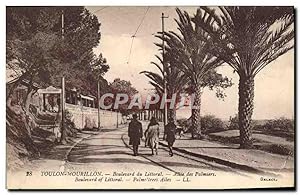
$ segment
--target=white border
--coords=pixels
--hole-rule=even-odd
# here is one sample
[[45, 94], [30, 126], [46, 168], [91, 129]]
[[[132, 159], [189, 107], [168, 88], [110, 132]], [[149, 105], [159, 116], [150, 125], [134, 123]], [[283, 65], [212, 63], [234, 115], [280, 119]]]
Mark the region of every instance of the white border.
[[[0, 72], [0, 88], [1, 92], [0, 97], [0, 121], [1, 129], [0, 127], [1, 134], [0, 138], [2, 143], [0, 153], [0, 165], [1, 163], [0, 174], [1, 194], [6, 194], [10, 193], [5, 189], [5, 182], [6, 178], [5, 171], [6, 166], [5, 151], [6, 136], [5, 138], [6, 127], [5, 118], [6, 118], [5, 111], [5, 104], [6, 106], [5, 97], [5, 51], [5, 25], [6, 21], [5, 16], [5, 6], [34, 6], [38, 5], [43, 6], [51, 6], [74, 5], [78, 5], [93, 6], [110, 5], [114, 6], [121, 5], [127, 6], [134, 5], [138, 6], [149, 5], [157, 6], [186, 5], [232, 5], [239, 5], [248, 6], [259, 5], [272, 6], [276, 5], [285, 6], [294, 6], [299, 9], [300, 0], [286, 0], [282, 1], [278, 0], [253, 0], [249, 1], [225, 0], [157, 0], [146, 1], [132, 0], [85, 0], [86, 1], [78, 0], [53, 0], [49, 1], [41, 0], [37, 1], [31, 0], [22, 1], [10, 0], [2, 0], [0, 3], [1, 4], [0, 11], [1, 15], [0, 26], [1, 31], [0, 32], [1, 49], [0, 56], [1, 61]], [[260, 194], [269, 194], [275, 192], [258, 192], [254, 191], [253, 193]], [[298, 147], [299, 145], [299, 133], [300, 135], [299, 128], [295, 131], [297, 131], [297, 140]], [[298, 113], [299, 104], [297, 104], [297, 121], [299, 121], [299, 111]], [[299, 26], [299, 21], [298, 17], [299, 13], [297, 13], [296, 16], [297, 26]], [[298, 79], [297, 80], [297, 91], [299, 92], [300, 89]], [[102, 194], [111, 194], [111, 192], [99, 192]], [[56, 195], [61, 194], [66, 192], [54, 192]], [[297, 75], [300, 75], [300, 71], [298, 66], [297, 71]], [[130, 192], [112, 192], [115, 193], [132, 193]], [[298, 29], [296, 29], [297, 35], [297, 39], [299, 36]], [[296, 55], [299, 56], [299, 49], [297, 49]], [[200, 192], [196, 193], [198, 193], [205, 194], [209, 192]], [[297, 157], [299, 152], [299, 147], [297, 148]], [[87, 192], [79, 192], [79, 194], [84, 194]], [[164, 192], [155, 192], [161, 194]], [[36, 192], [39, 194], [44, 192]], [[140, 194], [142, 192], [135, 192]], [[73, 191], [68, 193], [74, 193]], [[169, 194], [174, 192], [168, 192]], [[297, 184], [298, 188], [300, 186]], [[229, 191], [228, 193], [233, 193]], [[296, 168], [299, 170], [299, 167]], [[295, 180], [298, 181], [298, 178]]]

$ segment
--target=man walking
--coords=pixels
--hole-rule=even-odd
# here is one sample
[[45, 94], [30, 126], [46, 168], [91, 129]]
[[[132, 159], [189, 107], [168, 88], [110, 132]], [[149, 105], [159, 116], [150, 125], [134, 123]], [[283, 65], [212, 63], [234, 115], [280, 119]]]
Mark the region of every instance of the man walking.
[[173, 145], [175, 141], [175, 138], [176, 126], [173, 118], [171, 118], [170, 117], [169, 122], [166, 126], [166, 131], [165, 129], [166, 136], [166, 140], [168, 144], [169, 151], [169, 155], [172, 156], [173, 156]]
[[128, 131], [128, 135], [130, 139], [129, 140], [129, 145], [131, 145], [133, 146], [133, 150], [134, 156], [137, 156], [138, 154], [138, 147], [140, 144], [140, 139], [141, 139], [143, 135], [142, 126], [141, 121], [140, 123], [137, 119], [137, 114], [133, 114], [133, 118], [131, 122], [129, 124]]

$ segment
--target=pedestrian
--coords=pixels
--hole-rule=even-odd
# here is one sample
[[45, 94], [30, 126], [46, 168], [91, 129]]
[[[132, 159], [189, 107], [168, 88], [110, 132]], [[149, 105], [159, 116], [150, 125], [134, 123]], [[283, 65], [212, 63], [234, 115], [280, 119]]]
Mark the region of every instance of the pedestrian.
[[147, 130], [145, 132], [145, 145], [150, 147], [152, 151], [152, 155], [154, 155], [154, 149], [157, 156], [158, 154], [159, 136], [159, 125], [155, 117], [152, 117], [148, 126]]
[[169, 151], [169, 155], [172, 156], [173, 156], [173, 145], [175, 141], [176, 126], [174, 122], [174, 120], [175, 119], [171, 118], [170, 117], [169, 122], [166, 126], [165, 130], [166, 136], [166, 140], [168, 144]]
[[130, 139], [129, 140], [129, 145], [131, 145], [133, 146], [133, 150], [134, 156], [137, 156], [138, 154], [138, 147], [140, 144], [140, 140], [143, 136], [142, 125], [137, 119], [137, 115], [135, 114], [133, 114], [133, 118], [131, 122], [129, 124], [128, 131], [128, 135]]

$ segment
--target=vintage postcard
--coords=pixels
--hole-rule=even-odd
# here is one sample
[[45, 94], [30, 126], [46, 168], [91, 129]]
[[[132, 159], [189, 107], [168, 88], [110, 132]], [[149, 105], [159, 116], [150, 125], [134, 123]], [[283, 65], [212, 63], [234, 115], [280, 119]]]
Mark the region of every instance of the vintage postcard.
[[247, 6], [198, 6], [66, 6], [36, 7], [6, 6], [6, 188], [11, 190], [28, 189], [92, 189], [197, 190], [282, 188], [295, 190], [295, 47], [295, 9], [291, 6]]

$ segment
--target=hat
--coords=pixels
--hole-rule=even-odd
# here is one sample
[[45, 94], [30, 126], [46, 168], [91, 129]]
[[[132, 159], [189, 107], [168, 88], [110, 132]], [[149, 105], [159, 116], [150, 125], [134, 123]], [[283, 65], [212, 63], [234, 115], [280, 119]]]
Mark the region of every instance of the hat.
[[133, 114], [132, 117], [135, 119], [137, 119], [137, 114]]

